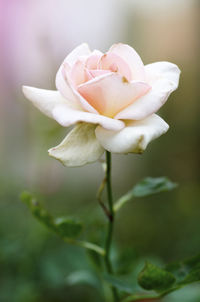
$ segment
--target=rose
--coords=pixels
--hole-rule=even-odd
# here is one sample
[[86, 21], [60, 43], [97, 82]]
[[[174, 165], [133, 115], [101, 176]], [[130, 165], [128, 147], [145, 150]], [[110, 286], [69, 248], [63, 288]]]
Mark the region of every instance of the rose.
[[158, 62], [144, 66], [142, 60], [133, 48], [124, 44], [114, 44], [105, 55], [97, 50], [91, 52], [87, 44], [81, 44], [68, 55], [62, 64], [56, 76], [56, 85], [58, 90], [53, 91], [24, 86], [23, 91], [26, 97], [42, 112], [55, 120], [64, 127], [77, 124], [59, 145], [49, 150], [49, 155], [54, 157], [67, 166], [78, 166], [95, 161], [101, 157], [105, 150], [116, 153], [142, 153], [146, 148], [149, 142], [166, 132], [169, 126], [165, 121], [155, 114], [166, 101], [169, 96], [178, 86], [180, 71], [176, 65], [168, 62]]

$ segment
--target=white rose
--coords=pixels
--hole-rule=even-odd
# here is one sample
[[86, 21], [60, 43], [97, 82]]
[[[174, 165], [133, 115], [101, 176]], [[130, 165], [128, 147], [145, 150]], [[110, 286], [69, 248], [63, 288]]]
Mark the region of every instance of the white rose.
[[166, 132], [169, 127], [165, 121], [155, 114], [166, 101], [170, 95], [178, 86], [180, 71], [176, 65], [168, 62], [158, 62], [144, 66], [140, 57], [133, 48], [124, 44], [114, 44], [105, 55], [96, 49], [92, 53], [87, 44], [81, 44], [68, 55], [60, 67], [56, 76], [56, 85], [58, 90], [53, 91], [24, 86], [23, 91], [26, 97], [41, 111], [48, 116], [54, 119], [60, 124], [65, 127], [75, 124], [73, 129], [59, 145], [49, 150], [49, 154], [62, 162], [65, 166], [80, 166], [98, 160], [106, 150], [115, 153], [142, 153], [146, 148], [149, 142]]

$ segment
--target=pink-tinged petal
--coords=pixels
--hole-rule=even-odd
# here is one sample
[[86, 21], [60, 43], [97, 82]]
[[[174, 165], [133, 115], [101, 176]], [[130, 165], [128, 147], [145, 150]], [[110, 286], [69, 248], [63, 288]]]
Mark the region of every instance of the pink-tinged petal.
[[85, 63], [83, 61], [79, 60], [77, 60], [75, 64], [73, 66], [70, 73], [70, 78], [73, 83], [75, 87], [83, 83], [88, 80], [88, 78], [87, 74], [85, 70]]
[[91, 55], [91, 52], [88, 45], [86, 43], [82, 43], [82, 44], [78, 46], [69, 54], [68, 55], [64, 60], [63, 63], [67, 63], [72, 67], [75, 62], [82, 56], [87, 56]]
[[86, 68], [85, 71], [86, 81], [88, 81], [92, 80], [97, 77], [101, 77], [101, 76], [106, 74], [110, 74], [112, 72], [105, 70], [90, 70]]
[[97, 69], [99, 70], [88, 70], [88, 71], [91, 76], [91, 78], [90, 79], [101, 76], [106, 74], [110, 74], [110, 71], [108, 70], [103, 70]]
[[138, 98], [145, 94], [150, 89], [149, 85], [143, 82], [129, 82], [123, 77], [115, 73], [111, 73], [94, 79], [79, 86], [78, 89], [79, 93], [87, 100], [87, 102], [101, 114], [109, 117], [113, 117], [120, 111], [132, 103]]
[[87, 112], [80, 111], [71, 109], [69, 106], [65, 105], [61, 105], [61, 106], [56, 107], [54, 111], [53, 112], [53, 118], [60, 124], [65, 127], [75, 124], [79, 122], [84, 122], [94, 124], [98, 124], [102, 126], [103, 128], [116, 131], [121, 129], [125, 126], [124, 122], [106, 117], [98, 114], [94, 114]]
[[132, 104], [117, 114], [114, 118], [121, 119], [126, 119], [139, 120], [144, 118], [158, 111], [162, 105], [166, 102], [169, 96], [173, 91], [177, 89], [180, 75], [180, 71], [178, 67], [174, 64], [167, 62], [159, 62], [151, 64], [145, 66], [145, 69], [148, 82], [152, 87], [152, 88], [148, 93], [137, 100]]
[[62, 70], [62, 74], [67, 86], [71, 89], [73, 95], [76, 99], [77, 103], [81, 108], [82, 109], [77, 108], [80, 110], [83, 109], [89, 112], [96, 113], [98, 114], [97, 110], [90, 105], [80, 94], [74, 86], [69, 74], [68, 65], [64, 65]]
[[55, 158], [60, 161], [63, 165], [71, 167], [80, 166], [97, 161], [103, 154], [104, 150], [97, 140], [95, 134], [95, 130], [96, 126], [90, 124], [82, 123], [73, 128], [61, 143], [57, 146], [49, 150], [49, 155]]
[[94, 50], [91, 54], [86, 61], [86, 67], [89, 69], [97, 69], [97, 66], [99, 61], [103, 54], [103, 53], [97, 50]]
[[65, 75], [66, 71], [64, 72], [63, 73], [64, 68], [68, 73], [72, 70], [71, 69], [70, 67], [66, 62], [64, 66], [64, 63], [59, 69], [56, 76], [56, 87], [63, 97], [71, 103], [78, 109], [80, 109], [82, 108], [80, 103], [76, 96], [75, 95], [72, 88], [72, 83], [71, 86], [67, 80], [66, 82], [66, 78]]
[[89, 81], [93, 79], [94, 78], [91, 73], [86, 67], [85, 70], [85, 75], [87, 79], [87, 81]]
[[77, 47], [65, 58], [58, 71], [56, 75], [56, 86], [57, 88], [64, 97], [72, 102], [78, 109], [80, 106], [80, 105], [76, 98], [74, 98], [74, 94], [70, 86], [64, 79], [62, 69], [63, 71], [63, 67], [65, 64], [65, 69], [67, 65], [68, 67], [68, 69], [71, 70], [71, 68], [78, 59], [82, 56], [88, 56], [92, 53], [91, 52], [87, 44], [85, 42]]
[[140, 57], [137, 53], [133, 48], [126, 44], [118, 43], [119, 44], [115, 44], [109, 49], [108, 53], [113, 53], [121, 57], [128, 65], [131, 71], [131, 76], [132, 80], [143, 81], [145, 81], [145, 72], [143, 63]]
[[99, 68], [105, 70], [109, 70], [113, 72], [116, 72], [125, 77], [126, 77], [127, 80], [130, 81], [132, 80], [132, 76], [131, 71], [127, 62], [122, 59], [119, 55], [110, 52], [102, 56], [99, 62]]
[[65, 104], [69, 107], [73, 104], [69, 102], [59, 93], [61, 92], [58, 91], [48, 90], [31, 87], [25, 86], [22, 87], [23, 92], [27, 99], [29, 99], [33, 104], [36, 107], [43, 113], [48, 116], [48, 117], [53, 118], [53, 114], [52, 113], [55, 108], [60, 105]]
[[128, 121], [126, 127], [119, 131], [111, 131], [104, 129], [100, 126], [97, 127], [95, 131], [98, 140], [102, 146], [104, 148], [108, 151], [114, 153], [121, 153], [125, 154], [130, 153], [142, 153], [146, 148], [149, 143], [163, 134], [167, 131], [169, 127], [167, 123], [161, 118], [158, 115], [154, 114], [147, 118], [139, 121]]
[[[67, 98], [71, 101], [70, 102], [74, 103], [73, 106], [77, 106], [75, 107], [79, 110], [83, 110], [83, 109], [89, 112], [95, 113], [99, 113], [81, 96], [75, 88], [71, 79], [70, 76], [71, 69], [67, 63], [64, 63], [60, 71], [59, 76], [59, 82], [57, 82], [57, 87], [61, 94], [63, 95], [63, 91], [62, 89], [63, 87], [67, 88], [70, 92], [72, 96], [72, 98], [71, 99]], [[63, 84], [63, 86], [59, 86], [62, 84]], [[72, 100], [73, 97], [73, 102]]]

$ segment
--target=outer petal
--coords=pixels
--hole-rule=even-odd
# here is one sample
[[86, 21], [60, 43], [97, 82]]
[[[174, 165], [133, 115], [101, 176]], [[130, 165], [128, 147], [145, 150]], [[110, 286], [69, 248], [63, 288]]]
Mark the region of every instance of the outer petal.
[[120, 112], [114, 118], [121, 119], [128, 119], [139, 120], [144, 118], [158, 111], [163, 104], [165, 103], [169, 96], [173, 91], [177, 89], [179, 81], [180, 71], [177, 65], [167, 62], [159, 62], [147, 65], [145, 67], [148, 83], [153, 87], [148, 93]]
[[24, 94], [41, 112], [50, 117], [53, 118], [52, 111], [58, 106], [64, 104], [69, 106], [73, 105], [65, 99], [59, 92], [59, 91], [48, 90], [31, 87], [27, 86], [23, 86], [22, 89]]
[[82, 56], [88, 56], [92, 53], [91, 52], [87, 43], [83, 43], [81, 44], [74, 49], [65, 59], [63, 63], [67, 63], [71, 66]]
[[53, 148], [48, 151], [50, 156], [54, 157], [60, 161], [66, 166], [81, 166], [85, 164], [93, 162], [97, 160], [101, 157], [104, 152], [104, 150], [99, 143], [96, 138], [95, 133], [95, 125], [88, 124], [84, 123], [81, 123], [74, 128], [58, 146]]
[[99, 124], [106, 129], [112, 130], [116, 130], [116, 131], [121, 129], [125, 126], [124, 122], [106, 117], [98, 114], [94, 114], [87, 112], [80, 111], [71, 109], [70, 107], [66, 105], [62, 105], [57, 107], [56, 107], [54, 111], [53, 112], [53, 116], [56, 121], [60, 124], [65, 127], [67, 127], [74, 124], [78, 122], [84, 122], [94, 124]]
[[132, 103], [138, 98], [145, 94], [150, 88], [149, 84], [142, 82], [134, 82], [130, 83], [123, 77], [115, 73], [111, 73], [104, 76], [101, 76], [95, 79], [85, 83], [79, 86], [78, 89], [79, 93], [83, 96], [85, 100], [101, 114], [106, 116], [113, 117], [121, 110], [125, 108]]
[[166, 132], [169, 127], [167, 123], [157, 115], [155, 113], [149, 117], [143, 120], [139, 121], [129, 121], [124, 129], [117, 131], [110, 131], [106, 130], [99, 126], [95, 129], [96, 136], [101, 145], [107, 150], [114, 153], [142, 153], [146, 148], [149, 143], [150, 142]]
[[133, 48], [126, 44], [118, 43], [119, 44], [115, 44], [109, 49], [108, 53], [114, 53], [121, 57], [128, 65], [131, 70], [132, 78], [132, 80], [143, 81], [145, 80], [145, 72], [143, 63], [140, 57], [137, 53]]
[[70, 85], [69, 84], [65, 79], [63, 76], [63, 71], [62, 73], [63, 67], [63, 65], [66, 64], [71, 68], [76, 61], [82, 56], [88, 56], [92, 53], [91, 52], [87, 44], [85, 42], [74, 49], [65, 59], [61, 65], [56, 75], [56, 86], [57, 88], [64, 97], [69, 100], [77, 106], [77, 108], [80, 107], [79, 103], [76, 97], [75, 97]]
[[56, 77], [56, 86], [58, 90], [63, 96], [64, 98], [68, 100], [78, 108], [81, 108], [81, 106], [78, 101], [75, 95], [74, 94], [72, 89], [68, 82], [65, 79], [63, 75], [63, 67], [62, 64], [58, 71]]

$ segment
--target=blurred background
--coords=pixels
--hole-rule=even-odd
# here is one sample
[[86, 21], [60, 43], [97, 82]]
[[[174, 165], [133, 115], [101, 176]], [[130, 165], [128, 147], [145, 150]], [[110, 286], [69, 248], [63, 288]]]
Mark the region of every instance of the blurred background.
[[[113, 43], [120, 42], [133, 46], [142, 57], [144, 64], [163, 60], [176, 63], [182, 71], [179, 89], [173, 94], [159, 113], [171, 127], [168, 133], [151, 144], [143, 155], [113, 155], [113, 186], [115, 199], [126, 192], [134, 184], [146, 176], [167, 176], [180, 185], [174, 192], [160, 194], [131, 202], [124, 207], [118, 215], [115, 231], [115, 245], [120, 247], [120, 257], [113, 252], [114, 258], [121, 257], [126, 249], [134, 262], [125, 269], [138, 271], [143, 265], [145, 259], [152, 259], [160, 264], [192, 256], [200, 252], [200, 185], [200, 165], [199, 82], [200, 78], [199, 59], [199, 14], [200, 2], [196, 0], [100, 0], [61, 0], [57, 1], [51, 0], [0, 0], [0, 302], [49, 302], [104, 301], [97, 288], [87, 281], [91, 272], [89, 256], [77, 247], [71, 247], [52, 234], [36, 221], [19, 199], [20, 192], [27, 189], [39, 196], [44, 206], [54, 215], [71, 215], [80, 218], [85, 224], [85, 236], [92, 241], [101, 241], [106, 222], [94, 196], [103, 177], [102, 166], [98, 163], [79, 168], [65, 168], [58, 162], [48, 156], [47, 151], [50, 147], [55, 146], [65, 137], [68, 131], [36, 110], [22, 95], [21, 86], [26, 85], [55, 90], [55, 74], [66, 55], [75, 47], [83, 42], [87, 42], [91, 49], [95, 48], [105, 52]], [[162, 301], [169, 302], [200, 302], [200, 289], [196, 286], [190, 286]], [[82, 284], [76, 284], [75, 280], [82, 278]]]

